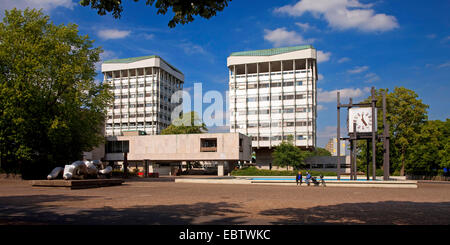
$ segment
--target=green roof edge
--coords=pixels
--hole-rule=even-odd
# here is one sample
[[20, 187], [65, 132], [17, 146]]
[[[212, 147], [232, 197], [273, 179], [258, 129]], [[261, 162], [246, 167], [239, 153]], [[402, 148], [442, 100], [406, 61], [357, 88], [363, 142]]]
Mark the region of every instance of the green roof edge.
[[254, 50], [246, 51], [234, 52], [229, 55], [230, 56], [268, 56], [286, 53], [310, 48], [314, 49], [315, 48], [311, 45], [301, 45], [303, 46], [298, 46], [284, 47], [268, 49]]
[[158, 58], [165, 62], [167, 65], [176, 71], [184, 75], [182, 72], [166, 61], [159, 56], [157, 55], [152, 55], [148, 56], [144, 56], [127, 58], [119, 59], [115, 59], [107, 60], [103, 62], [104, 64], [119, 63], [130, 63], [135, 62], [146, 59], [154, 58]]

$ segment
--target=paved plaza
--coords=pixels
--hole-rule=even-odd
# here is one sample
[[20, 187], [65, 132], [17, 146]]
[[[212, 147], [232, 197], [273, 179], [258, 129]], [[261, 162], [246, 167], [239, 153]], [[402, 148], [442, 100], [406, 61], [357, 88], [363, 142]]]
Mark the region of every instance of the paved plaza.
[[127, 181], [121, 186], [75, 190], [46, 187], [31, 187], [31, 181], [0, 179], [0, 224], [109, 224], [120, 224], [124, 225], [139, 224], [197, 224], [206, 225], [211, 224], [228, 225], [241, 224], [250, 225], [295, 224], [396, 224], [400, 225], [413, 224], [450, 224], [450, 184], [442, 183], [419, 183], [418, 189], [355, 188], [333, 187], [314, 187], [204, 184], [178, 183], [167, 181]]

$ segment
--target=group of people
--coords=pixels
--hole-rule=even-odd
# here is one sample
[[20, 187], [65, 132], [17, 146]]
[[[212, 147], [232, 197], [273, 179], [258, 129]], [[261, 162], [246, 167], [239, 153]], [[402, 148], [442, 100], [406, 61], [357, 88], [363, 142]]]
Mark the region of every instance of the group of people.
[[[325, 184], [324, 177], [322, 173], [320, 174], [320, 183], [319, 183], [316, 178], [317, 177], [310, 176], [312, 175], [308, 172], [306, 172], [305, 183], [306, 181], [307, 186], [310, 186], [311, 181], [314, 185], [319, 186], [321, 182], [322, 186], [326, 186]], [[300, 170], [296, 176], [296, 181], [297, 185], [302, 185], [303, 179], [302, 173]]]

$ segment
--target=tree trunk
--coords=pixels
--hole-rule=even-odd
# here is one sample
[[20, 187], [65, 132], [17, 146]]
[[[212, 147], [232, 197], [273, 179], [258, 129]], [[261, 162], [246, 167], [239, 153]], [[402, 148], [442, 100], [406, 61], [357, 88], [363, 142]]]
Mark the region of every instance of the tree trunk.
[[405, 151], [406, 150], [402, 149], [401, 162], [402, 165], [401, 166], [400, 174], [401, 176], [405, 176]]

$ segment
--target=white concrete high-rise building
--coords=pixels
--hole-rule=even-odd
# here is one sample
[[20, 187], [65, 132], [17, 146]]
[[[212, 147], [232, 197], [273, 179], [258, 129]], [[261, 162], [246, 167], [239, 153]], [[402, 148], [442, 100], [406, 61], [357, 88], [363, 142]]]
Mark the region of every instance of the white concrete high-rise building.
[[274, 147], [291, 136], [295, 145], [302, 148], [316, 148], [317, 90], [317, 52], [310, 44], [304, 46], [288, 47], [249, 51], [237, 52], [232, 53], [227, 59], [227, 65], [229, 69], [229, 81], [230, 91], [229, 95], [230, 113], [230, 132], [239, 132], [252, 137], [252, 146], [256, 154], [256, 161], [259, 166], [266, 167], [273, 161], [271, 155]]
[[107, 136], [114, 135], [122, 135], [122, 131], [138, 130], [151, 135], [158, 134], [171, 123], [171, 114], [175, 107], [181, 104], [181, 100], [177, 103], [171, 103], [172, 94], [179, 90], [183, 90], [184, 77], [183, 73], [165, 61], [159, 56], [154, 55], [134, 58], [107, 60], [102, 65], [102, 72], [104, 76], [104, 82], [111, 85], [114, 96], [114, 101], [107, 111], [107, 117], [105, 125], [105, 133]]

